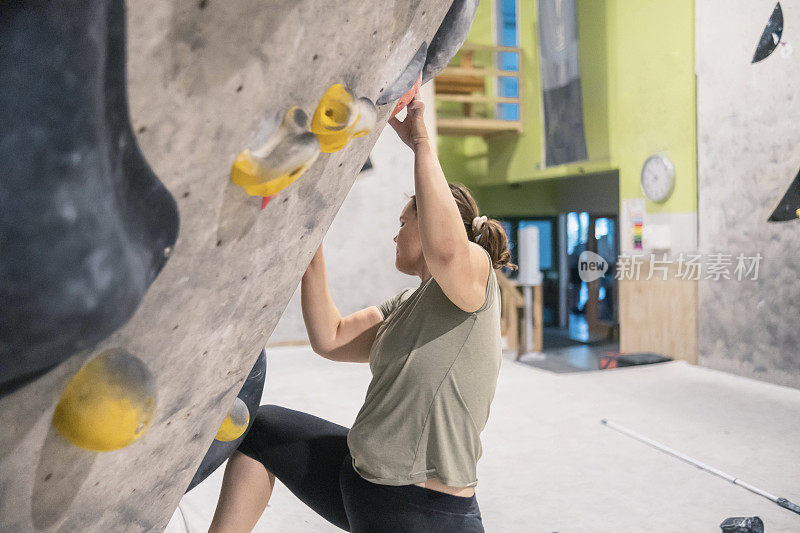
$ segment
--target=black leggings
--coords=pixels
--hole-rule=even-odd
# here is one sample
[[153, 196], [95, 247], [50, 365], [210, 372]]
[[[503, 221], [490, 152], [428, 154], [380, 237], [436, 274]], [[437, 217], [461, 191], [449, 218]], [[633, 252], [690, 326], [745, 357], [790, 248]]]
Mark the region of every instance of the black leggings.
[[394, 486], [375, 484], [364, 479], [352, 468], [352, 461], [347, 444], [347, 428], [309, 414], [273, 405], [263, 405], [259, 409], [250, 431], [239, 447], [239, 451], [260, 462], [297, 497], [326, 520], [346, 531], [357, 532], [459, 532], [471, 533], [484, 531], [476, 496], [460, 497], [412, 485]]

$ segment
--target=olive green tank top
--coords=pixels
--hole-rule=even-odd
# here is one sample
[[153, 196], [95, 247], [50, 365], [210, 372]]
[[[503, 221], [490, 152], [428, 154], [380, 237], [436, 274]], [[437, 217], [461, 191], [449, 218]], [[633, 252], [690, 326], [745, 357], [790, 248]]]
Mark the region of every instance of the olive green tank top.
[[477, 485], [476, 464], [482, 453], [479, 435], [487, 421], [501, 363], [500, 316], [500, 294], [495, 271], [490, 268], [484, 303], [476, 312], [464, 312], [448, 299], [432, 276], [416, 289], [407, 289], [379, 306], [385, 321], [379, 326], [370, 354], [371, 381], [362, 407], [349, 431], [347, 440], [355, 470], [364, 478], [375, 483], [387, 485], [406, 485], [436, 478], [448, 486], [464, 487]]

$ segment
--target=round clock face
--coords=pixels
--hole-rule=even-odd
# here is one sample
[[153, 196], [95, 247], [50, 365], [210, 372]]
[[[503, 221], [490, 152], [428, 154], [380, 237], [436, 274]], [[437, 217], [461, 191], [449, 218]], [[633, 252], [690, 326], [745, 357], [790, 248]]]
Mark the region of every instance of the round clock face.
[[645, 196], [652, 201], [657, 202], [663, 202], [669, 197], [673, 189], [675, 180], [674, 168], [670, 160], [664, 155], [651, 155], [645, 162], [642, 168], [641, 175], [641, 187]]

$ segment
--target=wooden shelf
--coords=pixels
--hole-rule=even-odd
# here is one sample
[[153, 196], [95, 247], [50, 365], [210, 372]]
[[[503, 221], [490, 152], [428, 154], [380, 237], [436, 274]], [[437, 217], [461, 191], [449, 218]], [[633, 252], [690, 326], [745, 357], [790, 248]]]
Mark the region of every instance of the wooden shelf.
[[443, 76], [440, 74], [435, 79], [435, 91], [437, 100], [444, 95], [469, 95], [475, 93], [484, 93], [485, 89], [486, 81], [484, 77], [475, 75], [457, 75], [459, 76], [447, 75]]
[[492, 45], [464, 44], [461, 48], [462, 51], [482, 51], [499, 52], [520, 53], [522, 49], [516, 47]]
[[489, 77], [513, 77], [518, 78], [520, 74], [519, 71], [514, 71], [500, 70], [492, 68], [458, 67], [450, 67], [448, 66], [441, 71], [437, 76], [437, 78], [441, 77], [460, 76], [467, 76], [484, 78]]
[[[491, 53], [516, 53], [521, 58], [521, 49], [512, 47], [477, 45], [464, 45], [461, 50], [459, 64], [446, 67], [435, 77], [435, 87], [436, 101], [458, 103], [462, 106], [449, 106], [449, 108], [460, 107], [462, 117], [437, 116], [437, 131], [439, 135], [491, 137], [506, 134], [519, 134], [523, 132], [522, 119], [523, 106], [521, 97], [495, 96], [486, 93], [491, 91], [498, 78], [509, 77], [518, 79], [519, 96], [523, 95], [522, 78], [522, 71], [508, 71], [489, 67], [475, 66], [474, 59], [475, 52], [487, 51]], [[495, 117], [496, 104], [517, 104], [518, 120], [503, 120]], [[481, 109], [482, 113], [476, 113], [473, 104], [485, 104], [487, 109]], [[475, 114], [485, 114], [486, 110], [491, 118], [483, 118]]]
[[436, 95], [436, 99], [440, 101], [446, 101], [468, 103], [519, 103], [519, 98], [515, 97], [498, 97], [482, 95], [468, 94], [442, 94], [440, 93]]
[[473, 118], [437, 118], [437, 135], [454, 135], [458, 136], [471, 135], [486, 137], [504, 134], [517, 134], [522, 132], [522, 123], [519, 121], [513, 121], [493, 119]]

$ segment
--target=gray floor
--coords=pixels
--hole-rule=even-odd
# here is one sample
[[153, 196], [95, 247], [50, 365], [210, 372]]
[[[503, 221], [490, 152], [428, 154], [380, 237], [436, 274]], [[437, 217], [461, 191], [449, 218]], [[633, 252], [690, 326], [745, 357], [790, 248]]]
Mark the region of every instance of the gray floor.
[[552, 349], [545, 349], [544, 353], [533, 356], [522, 355], [518, 361], [536, 368], [558, 373], [567, 373], [599, 370], [609, 363], [602, 358], [607, 355], [617, 353], [619, 349], [619, 344], [608, 343], [594, 345], [582, 344]]
[[[800, 532], [800, 517], [760, 497], [600, 425], [600, 419], [607, 418], [712, 465], [772, 493], [800, 503], [800, 466], [797, 459], [800, 448], [800, 390], [780, 387], [677, 362], [635, 368], [558, 374], [513, 361], [509, 354], [503, 364], [489, 422], [483, 434], [484, 455], [478, 465], [479, 481], [477, 494], [488, 532], [720, 532], [718, 525], [726, 516], [761, 516], [768, 532]], [[310, 412], [348, 426], [356, 415], [370, 377], [367, 365], [328, 362], [312, 353], [307, 347], [268, 349], [268, 378], [263, 401]], [[255, 531], [307, 532], [338, 531], [307, 509], [280, 484]], [[212, 516], [223, 472], [218, 471], [184, 498], [167, 531], [205, 531]]]

